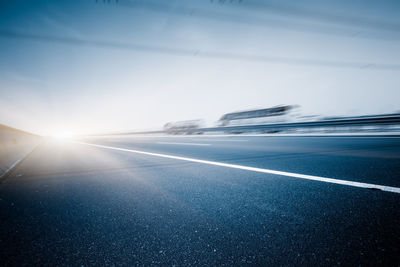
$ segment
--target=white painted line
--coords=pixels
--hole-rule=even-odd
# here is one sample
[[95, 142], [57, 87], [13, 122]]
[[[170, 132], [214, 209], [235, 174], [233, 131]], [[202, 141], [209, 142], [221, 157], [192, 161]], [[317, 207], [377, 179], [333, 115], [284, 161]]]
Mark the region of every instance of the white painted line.
[[186, 161], [218, 166], [263, 173], [285, 176], [294, 178], [311, 180], [316, 181], [350, 186], [362, 188], [372, 189], [376, 189], [384, 191], [396, 193], [400, 193], [400, 188], [388, 186], [365, 183], [351, 181], [317, 176], [294, 173], [274, 170], [268, 169], [245, 166], [241, 165], [218, 162], [198, 159], [164, 154], [135, 150], [121, 148], [101, 145], [75, 141], [74, 143], [84, 144], [85, 145], [102, 148], [133, 153], [153, 156]]
[[180, 135], [158, 134], [132, 134], [93, 136], [89, 136], [92, 138], [142, 138], [144, 137], [149, 138], [188, 138], [219, 138], [223, 137], [236, 138], [234, 139], [245, 137], [283, 137], [287, 136], [292, 137], [306, 137], [304, 136], [313, 137], [335, 137], [368, 138], [400, 138], [400, 131], [392, 131], [390, 132], [366, 132], [344, 133], [285, 133], [270, 133], [248, 134], [235, 134], [217, 133], [213, 134], [209, 133], [206, 133], [202, 135]]
[[155, 142], [158, 144], [176, 145], [182, 145], [197, 146], [210, 146], [210, 144], [202, 143], [185, 143], [169, 142]]
[[27, 153], [26, 153], [14, 162], [5, 172], [0, 175], [0, 181], [7, 175], [21, 162], [30, 154], [31, 154], [34, 149], [40, 145], [40, 143], [38, 144], [31, 150]]
[[4, 173], [0, 175], [0, 179], [2, 179], [4, 177], [17, 165], [25, 158], [25, 154], [24, 156], [20, 158], [11, 165]]
[[248, 142], [248, 140], [246, 139], [241, 140], [235, 139], [230, 140], [228, 139], [221, 139], [223, 140], [217, 139], [210, 139], [206, 138], [208, 139], [204, 140], [205, 141], [221, 142]]

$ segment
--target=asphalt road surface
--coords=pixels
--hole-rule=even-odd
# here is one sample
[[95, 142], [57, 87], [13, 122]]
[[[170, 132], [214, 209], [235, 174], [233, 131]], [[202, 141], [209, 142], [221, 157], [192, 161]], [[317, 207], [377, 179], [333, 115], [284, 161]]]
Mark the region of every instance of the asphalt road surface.
[[0, 249], [1, 265], [181, 265], [327, 265], [400, 266], [400, 137], [270, 137], [240, 136], [192, 136], [179, 137], [131, 136], [119, 137], [93, 138], [72, 142], [45, 141], [26, 158], [0, 186]]

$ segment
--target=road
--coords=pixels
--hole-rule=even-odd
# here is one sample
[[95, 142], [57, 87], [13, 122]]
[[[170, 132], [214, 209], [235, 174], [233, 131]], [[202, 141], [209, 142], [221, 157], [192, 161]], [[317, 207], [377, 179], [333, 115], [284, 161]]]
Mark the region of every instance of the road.
[[294, 137], [236, 136], [130, 136], [122, 137], [87, 138], [77, 142], [46, 140], [20, 164], [7, 179], [0, 184], [0, 252], [2, 265], [231, 265], [376, 265], [399, 266], [400, 260], [400, 137]]

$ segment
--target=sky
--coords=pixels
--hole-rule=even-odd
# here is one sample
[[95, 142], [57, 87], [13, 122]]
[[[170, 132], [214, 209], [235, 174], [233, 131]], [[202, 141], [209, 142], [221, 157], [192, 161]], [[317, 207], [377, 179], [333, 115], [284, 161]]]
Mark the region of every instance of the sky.
[[211, 127], [225, 113], [256, 108], [264, 108], [282, 104], [299, 105], [302, 115], [346, 116], [400, 112], [400, 1], [355, 0], [319, 1], [223, 0], [151, 0], [146, 1], [132, 0], [24, 0], [0, 1], [0, 123], [42, 135], [65, 133], [79, 134], [161, 129], [164, 124], [171, 121], [202, 119]]

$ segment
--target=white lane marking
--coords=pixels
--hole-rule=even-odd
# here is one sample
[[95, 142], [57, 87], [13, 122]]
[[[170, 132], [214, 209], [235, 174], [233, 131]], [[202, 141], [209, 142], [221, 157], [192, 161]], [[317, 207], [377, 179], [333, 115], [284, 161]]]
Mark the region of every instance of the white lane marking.
[[336, 184], [351, 186], [355, 187], [371, 189], [378, 189], [384, 191], [396, 193], [400, 193], [400, 188], [396, 187], [365, 183], [351, 181], [331, 178], [309, 175], [287, 172], [268, 169], [233, 164], [204, 160], [193, 158], [177, 156], [170, 155], [136, 150], [107, 146], [82, 142], [75, 141], [74, 143], [82, 144], [90, 146], [114, 150], [134, 153], [159, 157], [180, 160], [199, 163], [211, 165], [231, 168], [263, 173], [278, 175], [295, 178], [302, 179], [317, 181]]
[[0, 179], [2, 179], [4, 177], [16, 166], [24, 159], [26, 155], [23, 156], [17, 160], [7, 169], [6, 169], [4, 173], [0, 175]]
[[208, 139], [208, 138], [205, 140], [203, 141], [207, 141], [222, 142], [248, 142], [248, 140], [246, 139], [241, 140], [233, 139], [232, 140], [226, 139], [221, 139], [223, 140], [217, 139]]
[[210, 144], [202, 143], [185, 143], [169, 142], [155, 142], [158, 144], [176, 145], [182, 145], [197, 146], [210, 146]]
[[111, 135], [99, 136], [91, 136], [91, 138], [104, 138], [104, 137], [108, 138], [112, 137], [113, 138], [144, 138], [142, 137], [151, 138], [195, 138], [193, 139], [202, 138], [216, 138], [227, 137], [231, 138], [254, 137], [317, 137], [324, 138], [322, 137], [337, 138], [390, 138], [399, 139], [400, 137], [398, 133], [386, 134], [379, 133], [379, 134], [368, 133], [352, 134], [326, 134], [328, 133], [323, 134], [318, 134], [216, 134], [194, 135], [166, 135], [137, 134], [117, 135], [109, 136]]
[[7, 169], [0, 175], [0, 181], [9, 173], [21, 162], [35, 150], [41, 143], [41, 142], [35, 146], [27, 153], [26, 153], [18, 159]]

